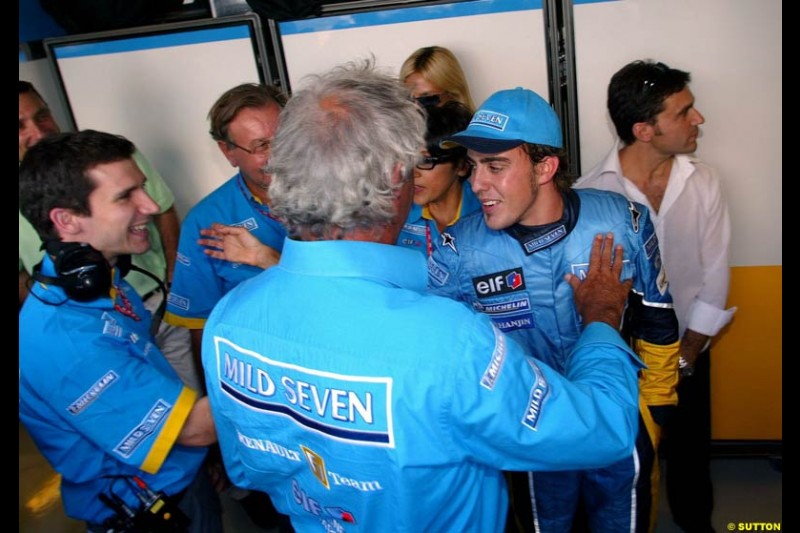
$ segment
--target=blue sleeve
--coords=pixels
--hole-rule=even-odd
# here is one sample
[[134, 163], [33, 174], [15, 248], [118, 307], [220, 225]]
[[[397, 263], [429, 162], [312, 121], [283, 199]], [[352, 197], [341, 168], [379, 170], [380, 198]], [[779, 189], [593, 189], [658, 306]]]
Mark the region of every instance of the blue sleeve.
[[551, 470], [596, 468], [618, 460], [631, 453], [638, 428], [638, 402], [637, 371], [641, 365], [612, 327], [597, 323], [588, 325], [572, 353], [565, 377], [541, 362], [526, 355], [522, 348], [492, 325], [486, 317], [478, 316], [473, 323], [468, 348], [459, 371], [462, 375], [454, 381], [460, 385], [453, 397], [452, 411], [446, 422], [456, 428], [455, 446], [463, 448], [472, 460], [510, 470]]
[[[126, 331], [117, 337], [113, 324], [106, 323], [102, 336], [96, 333], [96, 322], [74, 329], [69, 339], [64, 339], [60, 349], [73, 354], [72, 358], [75, 362], [67, 372], [53, 375], [46, 399], [54, 412], [59, 413], [65, 423], [97, 447], [121, 462], [151, 473], [158, 471], [175, 443], [196, 398], [196, 393], [184, 386], [176, 376], [159, 370], [149, 359], [164, 357], [151, 342], [140, 338], [130, 343]], [[44, 386], [49, 380], [45, 377], [36, 387]]]
[[196, 242], [200, 237], [200, 229], [208, 226], [198, 219], [196, 211], [192, 209], [182, 224], [172, 284], [168, 301], [166, 319], [170, 324], [185, 327], [189, 329], [202, 329], [213, 307], [225, 294], [223, 281], [216, 272], [211, 258], [205, 254], [203, 248]]

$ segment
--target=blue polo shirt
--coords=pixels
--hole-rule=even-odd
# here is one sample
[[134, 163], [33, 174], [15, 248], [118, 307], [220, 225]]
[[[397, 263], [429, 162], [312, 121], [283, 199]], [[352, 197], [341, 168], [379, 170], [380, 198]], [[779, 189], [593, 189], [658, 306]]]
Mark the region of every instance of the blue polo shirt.
[[198, 244], [201, 229], [209, 228], [213, 223], [245, 227], [264, 244], [281, 252], [286, 234], [286, 228], [270, 215], [269, 208], [254, 197], [247, 187], [241, 173], [239, 173], [207, 196], [191, 209], [182, 223], [176, 263], [165, 318], [168, 323], [193, 329], [202, 329], [209, 314], [218, 301], [235, 286], [263, 271], [261, 268], [212, 258], [204, 253], [204, 247]]
[[[126, 481], [114, 477], [137, 475], [154, 490], [172, 494], [180, 492], [194, 479], [206, 454], [206, 448], [174, 444], [195, 401], [196, 393], [183, 384], [149, 336], [150, 315], [131, 286], [115, 273], [115, 287], [108, 296], [84, 303], [70, 300], [61, 288], [36, 282], [19, 315], [19, 416], [42, 454], [62, 477], [61, 491], [66, 513], [72, 518], [99, 524], [114, 513], [97, 497], [101, 492], [118, 494], [133, 509], [141, 504]], [[56, 276], [50, 257], [44, 257], [42, 274]], [[116, 310], [115, 303], [125, 308], [138, 320]]]

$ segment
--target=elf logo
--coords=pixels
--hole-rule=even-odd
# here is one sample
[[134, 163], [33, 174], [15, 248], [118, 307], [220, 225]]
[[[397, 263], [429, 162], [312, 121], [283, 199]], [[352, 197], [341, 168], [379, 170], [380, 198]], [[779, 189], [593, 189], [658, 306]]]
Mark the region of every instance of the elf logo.
[[476, 294], [481, 297], [504, 294], [525, 289], [525, 283], [521, 268], [519, 268], [494, 273], [479, 277], [473, 278], [473, 284]]

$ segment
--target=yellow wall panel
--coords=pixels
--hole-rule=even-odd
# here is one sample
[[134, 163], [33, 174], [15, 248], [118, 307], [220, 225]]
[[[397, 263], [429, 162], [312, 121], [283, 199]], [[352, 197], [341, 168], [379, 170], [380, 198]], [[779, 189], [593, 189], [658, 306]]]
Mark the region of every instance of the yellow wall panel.
[[728, 305], [739, 307], [733, 320], [721, 333], [712, 347], [712, 436], [714, 440], [782, 440], [782, 266], [760, 266], [756, 267], [732, 267], [731, 272], [731, 287]]

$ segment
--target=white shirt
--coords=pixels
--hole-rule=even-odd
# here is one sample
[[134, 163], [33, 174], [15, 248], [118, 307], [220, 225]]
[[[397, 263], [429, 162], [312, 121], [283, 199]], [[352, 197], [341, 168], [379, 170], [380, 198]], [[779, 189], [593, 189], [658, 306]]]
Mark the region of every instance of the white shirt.
[[614, 191], [649, 208], [655, 227], [682, 335], [687, 328], [708, 336], [715, 336], [732, 318], [736, 308], [725, 309], [729, 287], [729, 262], [730, 222], [727, 206], [716, 170], [696, 159], [685, 155], [675, 155], [665, 193], [659, 211], [654, 210], [643, 192], [629, 179], [622, 174], [617, 143], [603, 162], [593, 168], [576, 182], [575, 188], [593, 188]]

